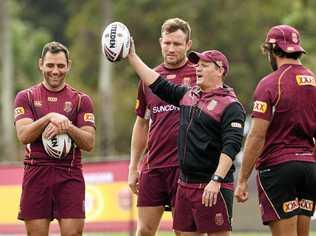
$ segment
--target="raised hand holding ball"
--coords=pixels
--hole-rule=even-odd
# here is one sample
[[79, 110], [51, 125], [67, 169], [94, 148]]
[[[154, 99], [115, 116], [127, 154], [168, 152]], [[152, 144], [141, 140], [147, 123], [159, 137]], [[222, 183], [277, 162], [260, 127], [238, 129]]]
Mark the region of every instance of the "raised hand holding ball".
[[103, 32], [102, 37], [101, 44], [103, 53], [110, 62], [115, 62], [127, 57], [128, 54], [130, 49], [130, 39], [131, 41], [130, 33], [128, 29], [123, 23], [119, 22], [113, 22], [106, 26], [106, 27]]

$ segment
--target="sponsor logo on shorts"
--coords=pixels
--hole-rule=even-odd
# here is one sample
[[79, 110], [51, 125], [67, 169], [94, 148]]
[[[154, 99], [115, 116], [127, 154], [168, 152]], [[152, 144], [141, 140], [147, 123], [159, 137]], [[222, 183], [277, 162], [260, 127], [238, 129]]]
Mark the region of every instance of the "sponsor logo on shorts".
[[16, 117], [25, 113], [25, 111], [23, 107], [17, 107], [16, 109], [15, 107], [15, 111], [14, 114], [15, 112], [15, 117]]
[[167, 104], [169, 105], [154, 106], [152, 109], [153, 113], [156, 114], [154, 113], [159, 113], [173, 111], [179, 111], [180, 109], [180, 108], [173, 105]]
[[303, 200], [300, 200], [299, 205], [301, 209], [309, 211], [313, 211], [313, 201], [305, 199], [301, 199]]
[[207, 106], [207, 110], [211, 111], [215, 109], [218, 103], [215, 99], [212, 99]]
[[58, 100], [58, 98], [56, 97], [49, 97], [47, 98], [49, 102], [57, 102]]
[[64, 104], [64, 111], [68, 113], [72, 111], [73, 106], [71, 102], [70, 101], [66, 101]]
[[300, 207], [298, 201], [298, 199], [295, 200], [286, 202], [283, 203], [283, 210], [286, 214], [287, 213], [291, 212], [299, 208]]
[[267, 103], [265, 102], [259, 101], [255, 101], [254, 104], [253, 111], [263, 113], [265, 113], [267, 109]]
[[215, 224], [219, 226], [223, 225], [224, 223], [224, 218], [222, 213], [217, 213], [216, 212], [215, 217], [214, 221], [215, 219]]
[[313, 76], [305, 75], [296, 75], [296, 80], [298, 85], [301, 86], [305, 86], [309, 85], [312, 86], [316, 86], [316, 81], [314, 77]]
[[85, 113], [84, 116], [84, 120], [85, 122], [89, 122], [94, 123], [95, 121], [94, 114], [92, 113]]
[[236, 128], [242, 128], [242, 124], [237, 122], [232, 122], [231, 125], [231, 127]]
[[37, 107], [41, 107], [42, 105], [42, 101], [34, 101], [34, 106]]

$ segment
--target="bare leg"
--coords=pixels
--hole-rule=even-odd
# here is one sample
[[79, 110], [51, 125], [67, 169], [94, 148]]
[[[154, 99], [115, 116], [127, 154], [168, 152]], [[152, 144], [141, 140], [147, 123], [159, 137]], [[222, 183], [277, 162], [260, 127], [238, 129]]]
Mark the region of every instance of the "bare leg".
[[83, 233], [84, 223], [84, 219], [73, 219], [69, 218], [71, 219], [59, 219], [58, 222], [60, 226], [61, 236], [81, 236]]
[[181, 232], [181, 236], [205, 236], [207, 235], [203, 233], [193, 232]]
[[157, 229], [158, 229], [161, 218], [164, 211], [164, 207], [163, 206], [160, 206], [156, 207], [138, 207], [138, 215], [137, 230], [136, 235], [139, 236], [154, 236], [156, 233]]
[[306, 216], [300, 215], [299, 217], [298, 215], [297, 228], [297, 235], [300, 236], [309, 236], [310, 228], [310, 226], [311, 218]]
[[288, 219], [285, 219], [273, 221], [269, 224], [272, 234], [272, 236], [297, 236], [297, 227], [298, 217], [296, 216], [294, 216]]
[[212, 233], [208, 233], [208, 236], [230, 236], [230, 232], [232, 231], [219, 231], [221, 232]]
[[25, 221], [26, 231], [27, 229], [27, 235], [30, 236], [48, 236], [49, 230], [49, 228], [50, 220], [46, 219], [36, 219], [32, 220], [29, 220]]

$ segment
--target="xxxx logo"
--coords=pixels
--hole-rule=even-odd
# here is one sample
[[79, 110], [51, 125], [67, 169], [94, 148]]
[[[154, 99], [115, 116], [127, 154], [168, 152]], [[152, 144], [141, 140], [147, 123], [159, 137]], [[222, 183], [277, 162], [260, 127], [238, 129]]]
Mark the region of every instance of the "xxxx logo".
[[84, 116], [84, 121], [94, 123], [95, 122], [95, 118], [93, 113], [85, 113]]
[[19, 107], [15, 108], [14, 114], [15, 112], [15, 117], [16, 117], [25, 113], [25, 111], [23, 107]]
[[313, 205], [314, 205], [313, 201], [305, 199], [301, 199], [303, 200], [300, 200], [299, 204], [301, 209], [303, 209], [309, 211], [313, 211]]
[[291, 212], [299, 208], [299, 203], [297, 199], [296, 200], [285, 202], [283, 204], [283, 211], [286, 213]]
[[304, 86], [308, 85], [312, 86], [316, 86], [316, 81], [314, 77], [313, 76], [301, 75], [297, 75], [296, 78], [297, 84], [300, 86]]
[[254, 104], [253, 111], [263, 113], [265, 113], [267, 109], [267, 103], [265, 102], [259, 101], [255, 101]]

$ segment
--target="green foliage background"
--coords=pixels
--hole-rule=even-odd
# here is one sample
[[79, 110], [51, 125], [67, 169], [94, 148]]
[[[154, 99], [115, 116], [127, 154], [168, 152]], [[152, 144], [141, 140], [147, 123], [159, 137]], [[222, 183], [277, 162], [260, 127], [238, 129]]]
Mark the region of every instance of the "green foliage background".
[[[315, 43], [316, 9], [316, 2], [309, 0], [245, 0], [241, 1], [233, 0], [172, 0], [88, 0], [14, 0], [10, 2], [12, 11], [14, 55], [16, 91], [26, 87], [40, 80], [37, 68], [37, 59], [43, 44], [50, 40], [60, 41], [66, 44], [70, 49], [73, 66], [68, 82], [75, 87], [82, 90], [92, 96], [97, 106], [107, 101], [100, 101], [98, 91], [98, 79], [100, 63], [100, 37], [105, 24], [102, 2], [107, 1], [111, 2], [112, 21], [121, 21], [128, 26], [135, 40], [138, 53], [152, 68], [161, 62], [160, 48], [158, 42], [160, 35], [160, 26], [167, 18], [178, 17], [185, 19], [190, 23], [192, 29], [193, 45], [193, 50], [204, 50], [212, 48], [220, 49], [230, 58], [230, 72], [226, 82], [235, 89], [249, 114], [251, 107], [252, 94], [257, 83], [264, 75], [271, 72], [266, 59], [260, 52], [260, 45], [263, 41], [266, 33], [271, 26], [285, 23], [293, 25], [301, 31], [303, 47], [308, 51], [308, 56], [303, 57], [302, 62], [314, 69], [316, 68], [315, 55], [316, 47]], [[134, 106], [138, 80], [126, 62], [113, 63], [113, 84], [112, 88], [114, 113], [114, 154], [128, 154], [132, 127], [135, 119]], [[97, 156], [100, 148], [96, 148], [95, 152], [90, 155]], [[98, 135], [102, 135], [102, 130], [98, 130]], [[99, 113], [97, 108], [97, 122]]]

